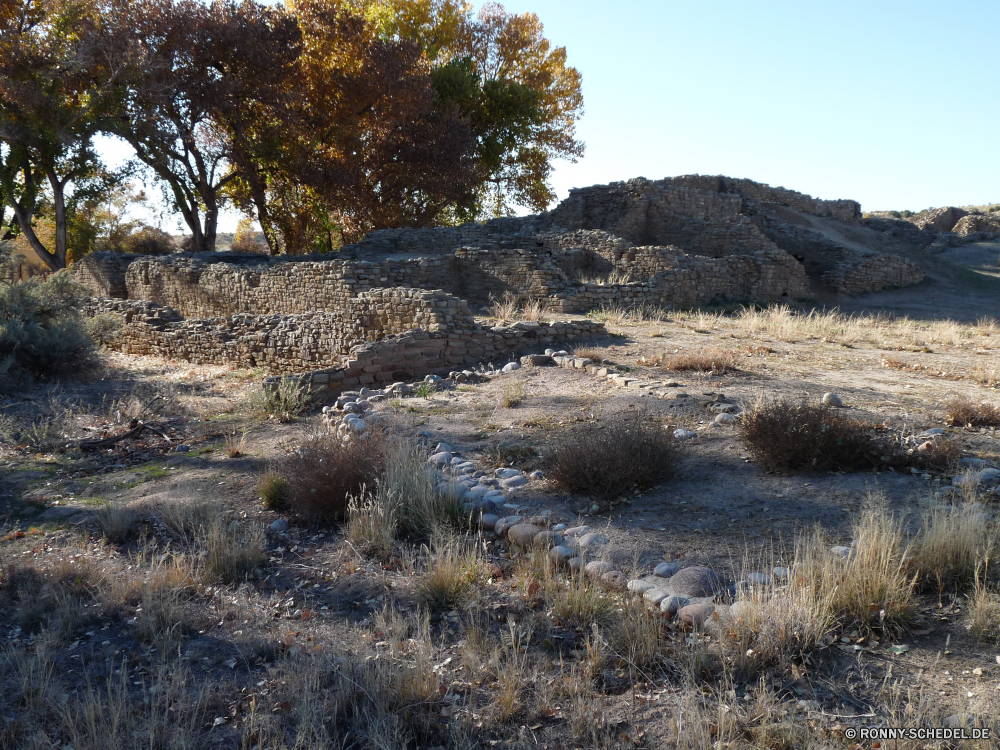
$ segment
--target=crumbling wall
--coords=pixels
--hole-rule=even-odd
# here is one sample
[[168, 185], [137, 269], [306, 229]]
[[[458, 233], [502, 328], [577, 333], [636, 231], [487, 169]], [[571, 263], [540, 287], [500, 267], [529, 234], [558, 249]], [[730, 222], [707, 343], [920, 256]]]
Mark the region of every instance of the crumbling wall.
[[956, 222], [951, 231], [962, 237], [970, 237], [976, 234], [982, 238], [1000, 235], [1000, 214], [967, 214]]
[[[226, 364], [262, 368], [275, 375], [330, 368], [330, 381], [344, 387], [404, 380], [496, 359], [530, 342], [544, 343], [607, 333], [602, 324], [589, 320], [549, 323], [520, 323], [510, 326], [482, 327], [469, 318], [429, 323], [413, 313], [411, 290], [375, 290], [353, 304], [355, 314], [372, 316], [359, 325], [366, 337], [352, 339], [353, 331], [345, 325], [344, 316], [326, 311], [288, 315], [238, 315], [198, 320], [177, 320], [169, 314], [152, 314], [155, 306], [148, 302], [98, 300], [87, 308], [87, 315], [108, 313], [131, 317], [130, 324], [123, 326], [109, 346], [128, 354], [157, 356], [203, 364]], [[375, 325], [385, 332], [384, 343], [369, 340]], [[452, 301], [440, 291], [430, 301]]]
[[72, 273], [75, 280], [91, 289], [97, 297], [126, 299], [128, 295], [125, 281], [126, 271], [131, 262], [140, 256], [107, 252], [96, 252], [87, 255], [72, 265]]
[[823, 282], [842, 294], [851, 295], [866, 293], [892, 287], [903, 287], [918, 284], [926, 278], [926, 274], [915, 262], [899, 256], [889, 255], [866, 256], [854, 255], [842, 261], [823, 276]]

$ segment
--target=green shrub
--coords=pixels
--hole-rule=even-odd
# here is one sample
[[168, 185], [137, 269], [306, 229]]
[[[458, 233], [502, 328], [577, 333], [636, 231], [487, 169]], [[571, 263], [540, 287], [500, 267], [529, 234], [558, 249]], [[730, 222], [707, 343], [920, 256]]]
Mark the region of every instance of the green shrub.
[[106, 346], [114, 342], [122, 327], [122, 317], [111, 313], [102, 313], [86, 320], [86, 327], [89, 334], [94, 341], [102, 346]]
[[128, 236], [122, 243], [120, 248], [110, 248], [120, 252], [157, 256], [167, 255], [178, 249], [172, 237], [162, 230], [149, 226], [145, 226]]
[[257, 486], [257, 492], [262, 503], [265, 508], [274, 509], [284, 507], [288, 500], [290, 488], [288, 480], [276, 471], [268, 471], [259, 480]]
[[281, 378], [275, 386], [265, 385], [251, 393], [247, 402], [247, 410], [252, 418], [261, 420], [276, 419], [281, 422], [289, 422], [293, 420], [305, 410], [309, 403], [309, 397], [304, 387], [293, 378]]
[[646, 489], [671, 475], [679, 457], [677, 442], [671, 433], [639, 410], [617, 414], [603, 421], [569, 433], [555, 444], [549, 456], [551, 478], [568, 491], [588, 495], [600, 501], [612, 500], [635, 489]]
[[72, 281], [66, 271], [59, 271], [44, 282], [36, 278], [10, 284], [0, 283], [0, 390], [9, 390], [31, 376], [49, 378], [87, 370], [94, 365], [94, 345], [79, 317], [79, 307], [87, 289]]

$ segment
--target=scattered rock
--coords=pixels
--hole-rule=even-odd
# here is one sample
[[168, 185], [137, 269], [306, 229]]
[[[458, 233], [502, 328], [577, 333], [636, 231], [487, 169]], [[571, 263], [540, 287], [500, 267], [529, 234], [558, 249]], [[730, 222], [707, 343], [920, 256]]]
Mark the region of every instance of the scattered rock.
[[503, 366], [501, 373], [508, 373], [512, 372], [521, 368], [520, 364], [516, 362], [512, 362]]
[[563, 534], [567, 537], [575, 537], [580, 536], [590, 531], [590, 527], [585, 525], [568, 528]]
[[[580, 559], [575, 556], [575, 552], [568, 547], [560, 545], [552, 547], [549, 551], [549, 558], [559, 565], [565, 565], [572, 559]], [[550, 532], [541, 532], [544, 533], [552, 533]]]
[[654, 575], [663, 578], [670, 578], [680, 570], [680, 564], [665, 562], [657, 565], [654, 570]]
[[643, 592], [644, 599], [655, 606], [659, 606], [663, 600], [670, 596], [669, 592], [664, 589], [658, 588], [651, 588]]
[[586, 548], [594, 546], [601, 546], [606, 544], [610, 541], [607, 536], [596, 532], [590, 532], [580, 536], [577, 543], [582, 548]]
[[835, 393], [831, 392], [828, 392], [823, 395], [822, 400], [823, 403], [829, 406], [838, 407], [843, 407], [843, 400]]
[[712, 616], [716, 609], [716, 605], [709, 603], [696, 603], [683, 606], [677, 610], [677, 615], [680, 620], [686, 624], [698, 628], [704, 625]]
[[770, 584], [771, 579], [769, 575], [759, 572], [752, 572], [747, 575], [747, 582], [754, 586], [766, 586]]
[[644, 594], [645, 592], [654, 588], [654, 584], [653, 584], [641, 579], [632, 579], [627, 582], [627, 590], [634, 593]]
[[537, 534], [543, 530], [531, 524], [522, 523], [518, 523], [510, 526], [507, 530], [506, 534], [509, 541], [516, 546], [523, 548], [527, 548], [532, 545]]
[[490, 531], [495, 530], [496, 525], [500, 520], [497, 515], [489, 513], [484, 513], [480, 519], [480, 525], [483, 530]]
[[[544, 530], [537, 533], [534, 538], [533, 543], [536, 547], [546, 549], [561, 545], [563, 541], [563, 537], [558, 533], [551, 531]], [[572, 555], [576, 555], [575, 550]]]
[[572, 571], [577, 572], [581, 571], [583, 569], [584, 563], [583, 559], [579, 557], [574, 557], [568, 560], [567, 565]]
[[430, 463], [440, 467], [450, 464], [452, 458], [452, 454], [446, 451], [442, 451], [433, 454], [426, 460]]
[[687, 440], [695, 438], [698, 434], [690, 430], [682, 429], [678, 429], [673, 432], [675, 438], [679, 440]]
[[962, 457], [959, 462], [961, 466], [969, 468], [983, 469], [989, 467], [989, 462], [984, 459], [973, 457]]
[[550, 366], [556, 364], [550, 353], [539, 355], [527, 355], [521, 358], [521, 364], [525, 365], [540, 366]]
[[714, 419], [714, 423], [718, 425], [727, 426], [732, 424], [736, 422], [736, 418], [733, 414], [729, 413], [719, 413]]
[[673, 593], [691, 598], [712, 596], [717, 592], [725, 590], [726, 586], [723, 577], [711, 569], [703, 566], [691, 566], [680, 570], [669, 579], [669, 588]]
[[528, 479], [522, 475], [518, 475], [502, 481], [503, 486], [507, 488], [515, 488], [523, 486], [528, 483]]
[[834, 555], [844, 558], [850, 557], [852, 551], [850, 547], [839, 545], [830, 547], [830, 552]]
[[544, 476], [543, 472], [539, 470], [535, 470], [528, 475], [531, 480], [543, 480]]
[[287, 519], [283, 518], [279, 518], [270, 524], [269, 528], [272, 532], [279, 533], [286, 531], [290, 527]]
[[617, 570], [611, 570], [604, 573], [600, 576], [601, 581], [607, 586], [613, 590], [620, 591], [625, 590], [629, 579], [621, 572]]
[[175, 452], [190, 452], [190, 446], [183, 444], [178, 444], [174, 449]]
[[596, 578], [599, 577], [608, 572], [614, 570], [614, 566], [610, 562], [604, 561], [599, 561], [595, 560], [587, 563], [585, 567], [585, 572], [589, 575]]
[[660, 611], [665, 614], [667, 614], [669, 618], [673, 618], [675, 616], [679, 609], [689, 604], [689, 599], [672, 595], [667, 597], [660, 602]]

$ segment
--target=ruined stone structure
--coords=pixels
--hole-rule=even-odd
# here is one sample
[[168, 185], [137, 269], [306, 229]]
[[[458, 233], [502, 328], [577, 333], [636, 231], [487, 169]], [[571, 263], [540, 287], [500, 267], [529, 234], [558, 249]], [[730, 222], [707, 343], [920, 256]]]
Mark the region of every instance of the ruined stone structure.
[[[920, 282], [924, 273], [910, 260], [858, 251], [835, 242], [809, 227], [810, 216], [855, 223], [861, 214], [855, 201], [827, 201], [745, 180], [694, 175], [655, 181], [640, 179], [571, 191], [569, 198], [547, 214], [439, 229], [379, 230], [333, 255], [292, 258], [220, 253], [157, 257], [92, 254], [75, 265], [75, 277], [106, 299], [93, 309], [127, 316], [129, 322], [118, 339], [122, 350], [207, 362], [237, 362], [261, 366], [277, 373], [336, 366], [358, 346], [386, 340], [391, 361], [378, 362], [380, 378], [443, 369], [469, 357], [481, 361], [508, 353], [525, 331], [479, 327], [469, 308], [507, 294], [538, 301], [552, 312], [580, 313], [608, 305], [688, 307], [724, 300], [762, 301], [807, 298], [818, 284], [848, 294]], [[532, 328], [536, 335], [553, 341], [596, 332], [593, 322], [581, 322], [565, 327]], [[415, 331], [424, 331], [429, 338], [406, 339]]]

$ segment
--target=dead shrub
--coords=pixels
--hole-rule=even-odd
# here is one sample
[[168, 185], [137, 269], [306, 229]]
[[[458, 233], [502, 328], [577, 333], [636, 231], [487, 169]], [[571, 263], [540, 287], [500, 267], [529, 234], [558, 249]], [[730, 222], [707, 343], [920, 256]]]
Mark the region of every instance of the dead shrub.
[[995, 427], [1000, 426], [1000, 408], [985, 402], [977, 404], [966, 397], [956, 397], [948, 402], [945, 407], [945, 422], [951, 426], [967, 428], [978, 427]]
[[968, 598], [967, 608], [969, 613], [968, 626], [971, 633], [980, 641], [986, 643], [1000, 643], [1000, 593], [994, 585], [988, 582], [985, 568], [976, 570], [973, 589]]
[[690, 371], [714, 374], [721, 374], [738, 371], [738, 356], [736, 352], [720, 349], [710, 349], [696, 352], [685, 352], [663, 359], [659, 364], [665, 369], [676, 371]]
[[137, 535], [140, 519], [139, 514], [132, 508], [125, 506], [108, 504], [100, 508], [95, 515], [102, 534], [106, 539], [114, 544], [122, 544], [131, 540]]
[[268, 557], [264, 549], [264, 539], [262, 530], [257, 527], [236, 522], [226, 525], [221, 519], [206, 530], [202, 536], [201, 541], [206, 551], [205, 568], [207, 578], [225, 583], [237, 583], [245, 580], [267, 561]]
[[468, 605], [473, 589], [484, 576], [485, 564], [476, 548], [457, 539], [439, 538], [433, 542], [433, 550], [424, 546], [424, 552], [429, 562], [428, 569], [417, 584], [417, 594], [422, 603], [432, 612], [452, 610]]
[[597, 363], [603, 363], [605, 358], [605, 352], [597, 348], [584, 346], [574, 348], [573, 353], [574, 357], [590, 359]]
[[678, 444], [671, 432], [642, 412], [637, 410], [617, 414], [568, 433], [553, 446], [548, 458], [552, 479], [570, 492], [589, 495], [600, 501], [612, 500], [634, 489], [646, 489], [671, 476], [679, 459]]
[[738, 433], [745, 448], [763, 468], [770, 471], [813, 470], [853, 470], [885, 466], [900, 451], [885, 438], [876, 434], [872, 426], [865, 422], [840, 416], [829, 406], [781, 399], [760, 399], [748, 407], [737, 424]]
[[372, 430], [345, 443], [339, 436], [326, 434], [314, 436], [289, 459], [282, 472], [289, 480], [288, 507], [312, 522], [327, 524], [341, 523], [347, 516], [349, 497], [360, 495], [366, 486], [373, 487], [385, 467], [387, 443], [383, 433]]
[[991, 558], [997, 541], [997, 532], [983, 520], [981, 513], [971, 509], [960, 507], [931, 510], [925, 514], [923, 526], [910, 551], [911, 564], [918, 574], [923, 585], [943, 592], [947, 589], [965, 590], [974, 585], [977, 572], [983, 561]]

